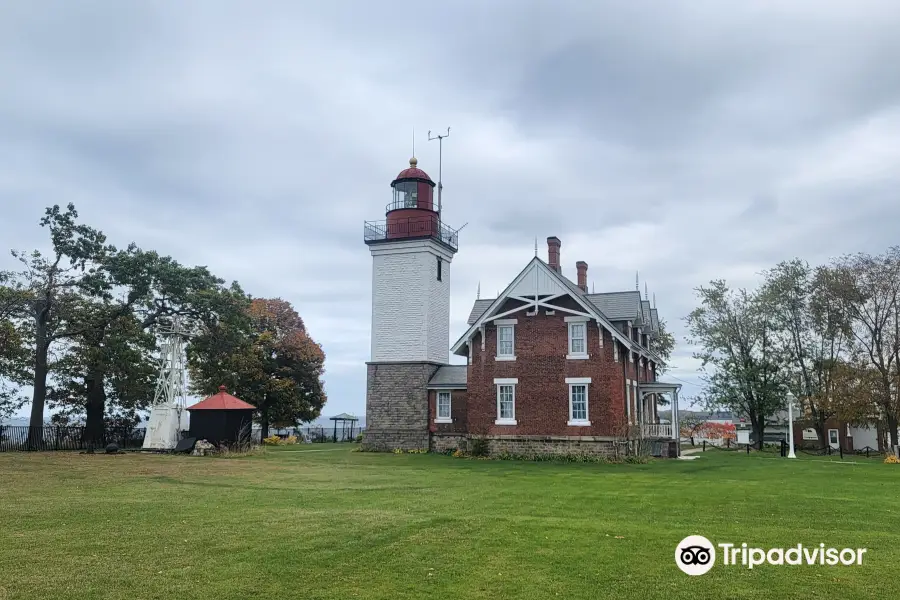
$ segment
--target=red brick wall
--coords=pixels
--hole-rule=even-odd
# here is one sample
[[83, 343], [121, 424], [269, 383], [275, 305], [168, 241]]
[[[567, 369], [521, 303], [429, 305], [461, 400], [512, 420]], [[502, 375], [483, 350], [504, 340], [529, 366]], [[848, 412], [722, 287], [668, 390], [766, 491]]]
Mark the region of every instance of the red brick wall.
[[[485, 326], [485, 351], [481, 351], [481, 334], [476, 334], [473, 340], [472, 362], [468, 372], [468, 425], [470, 433], [501, 435], [549, 435], [610, 436], [620, 434], [625, 418], [624, 381], [624, 366], [633, 369], [636, 365], [627, 362], [627, 353], [620, 348], [619, 362], [614, 362], [612, 340], [606, 331], [602, 350], [599, 346], [597, 321], [589, 321], [587, 329], [588, 360], [567, 360], [568, 346], [568, 327], [563, 318], [569, 314], [558, 310], [554, 316], [546, 316], [542, 308], [537, 316], [527, 317], [524, 311], [508, 316], [517, 319], [515, 330], [515, 361], [496, 361], [496, 328], [492, 323]], [[569, 414], [569, 386], [565, 382], [566, 377], [590, 377], [592, 381], [588, 388], [588, 417], [592, 424], [588, 427], [567, 426]], [[497, 410], [495, 378], [517, 378], [515, 406], [516, 426], [495, 425]], [[572, 308], [580, 309], [574, 301], [566, 299], [555, 303], [568, 302]]]
[[463, 390], [454, 389], [440, 391], [449, 391], [451, 395], [451, 413], [452, 423], [434, 423], [437, 413], [437, 396], [438, 390], [428, 390], [429, 416], [429, 431], [439, 433], [465, 433], [467, 430], [467, 391]]

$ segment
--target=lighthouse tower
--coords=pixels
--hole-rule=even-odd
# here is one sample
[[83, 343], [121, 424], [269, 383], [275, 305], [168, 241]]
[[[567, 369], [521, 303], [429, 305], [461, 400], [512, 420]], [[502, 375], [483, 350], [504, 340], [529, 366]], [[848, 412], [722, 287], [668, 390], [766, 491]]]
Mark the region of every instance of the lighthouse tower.
[[386, 208], [386, 220], [364, 223], [364, 239], [373, 257], [372, 288], [371, 357], [368, 366], [365, 446], [370, 449], [423, 448], [428, 447], [428, 418], [427, 383], [438, 367], [449, 363], [449, 291], [450, 263], [458, 248], [458, 232], [440, 222], [440, 207], [435, 204], [433, 195], [435, 183], [418, 165], [414, 156], [391, 183], [393, 198]]

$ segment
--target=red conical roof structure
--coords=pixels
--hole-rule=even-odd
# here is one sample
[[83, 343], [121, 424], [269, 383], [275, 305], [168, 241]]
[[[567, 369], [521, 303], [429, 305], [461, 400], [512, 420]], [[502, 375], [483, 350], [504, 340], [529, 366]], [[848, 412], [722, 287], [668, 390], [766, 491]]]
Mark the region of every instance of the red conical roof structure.
[[255, 410], [256, 407], [245, 402], [231, 395], [226, 392], [226, 386], [221, 385], [217, 394], [213, 395], [192, 406], [187, 408], [188, 411], [197, 410], [246, 410], [248, 409]]

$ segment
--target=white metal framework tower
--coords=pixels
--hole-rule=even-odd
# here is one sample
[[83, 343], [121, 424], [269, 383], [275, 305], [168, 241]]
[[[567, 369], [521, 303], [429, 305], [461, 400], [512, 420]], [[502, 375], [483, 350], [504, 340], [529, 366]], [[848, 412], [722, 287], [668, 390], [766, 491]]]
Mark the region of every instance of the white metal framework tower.
[[186, 425], [184, 418], [187, 397], [186, 384], [186, 364], [184, 351], [187, 335], [178, 318], [174, 316], [168, 324], [161, 326], [160, 333], [163, 337], [159, 376], [142, 449], [165, 450], [174, 449], [179, 440], [179, 435]]

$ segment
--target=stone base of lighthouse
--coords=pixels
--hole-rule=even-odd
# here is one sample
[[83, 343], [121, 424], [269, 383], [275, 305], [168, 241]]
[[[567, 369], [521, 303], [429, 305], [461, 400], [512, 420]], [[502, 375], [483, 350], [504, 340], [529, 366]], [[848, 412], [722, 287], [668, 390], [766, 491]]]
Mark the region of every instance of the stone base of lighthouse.
[[384, 451], [420, 449], [429, 448], [429, 413], [427, 385], [432, 376], [442, 364], [433, 362], [368, 362], [367, 367], [366, 426], [361, 449], [368, 451]]

